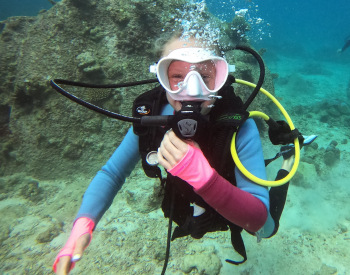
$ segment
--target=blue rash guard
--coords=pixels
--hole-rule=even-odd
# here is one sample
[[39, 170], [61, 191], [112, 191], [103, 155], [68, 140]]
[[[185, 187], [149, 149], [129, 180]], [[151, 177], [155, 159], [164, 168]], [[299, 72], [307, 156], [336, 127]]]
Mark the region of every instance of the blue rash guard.
[[[111, 205], [114, 198], [140, 159], [139, 148], [139, 137], [133, 133], [132, 126], [121, 143], [108, 161], [96, 175], [85, 192], [81, 206], [76, 218], [87, 217], [93, 220], [97, 224], [105, 212]], [[248, 119], [241, 127], [237, 135], [236, 141], [237, 153], [242, 163], [246, 169], [259, 178], [266, 179], [266, 174], [261, 143], [258, 130], [255, 123], [252, 119]], [[261, 200], [269, 213], [269, 196], [267, 188], [256, 184], [252, 182], [241, 173], [236, 166], [235, 172], [237, 187], [251, 194]], [[168, 104], [162, 109], [162, 115], [171, 115], [175, 110]], [[264, 227], [269, 223], [269, 233], [273, 228], [272, 219], [269, 217], [267, 222]]]

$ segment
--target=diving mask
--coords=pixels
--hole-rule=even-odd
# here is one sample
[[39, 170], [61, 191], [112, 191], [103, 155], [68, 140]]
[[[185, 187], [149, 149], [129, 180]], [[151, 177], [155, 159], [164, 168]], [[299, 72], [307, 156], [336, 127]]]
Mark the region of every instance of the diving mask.
[[[157, 65], [153, 65], [149, 68], [151, 72], [155, 72], [160, 83], [173, 99], [179, 101], [200, 101], [209, 100], [217, 95], [217, 92], [222, 88], [226, 81], [228, 76], [228, 73], [234, 71], [234, 65], [228, 65], [225, 59], [217, 56], [212, 51], [202, 48], [181, 48], [173, 51], [167, 56], [160, 59]], [[169, 66], [176, 61], [188, 62], [190, 67], [186, 76], [177, 83], [176, 88], [172, 88], [169, 79]], [[200, 70], [196, 68], [204, 65], [209, 62], [214, 65], [214, 84], [208, 88], [208, 83], [204, 80]]]

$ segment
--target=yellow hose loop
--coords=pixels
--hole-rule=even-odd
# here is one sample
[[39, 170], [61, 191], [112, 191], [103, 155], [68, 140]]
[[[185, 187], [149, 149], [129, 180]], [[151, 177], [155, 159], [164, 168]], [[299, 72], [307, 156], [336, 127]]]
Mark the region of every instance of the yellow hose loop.
[[[250, 173], [243, 165], [240, 161], [236, 149], [236, 132], [233, 136], [231, 143], [231, 153], [234, 161], [238, 169], [249, 179], [257, 184], [270, 187], [274, 187], [282, 185], [290, 181], [290, 180], [295, 174], [297, 170], [299, 164], [300, 158], [300, 149], [298, 137], [294, 140], [295, 150], [295, 158], [293, 166], [289, 174], [285, 177], [279, 180], [275, 181], [264, 180], [257, 177]], [[271, 99], [280, 110], [285, 118], [291, 130], [294, 130], [295, 128], [288, 114], [283, 107], [277, 100], [276, 98], [267, 91], [261, 87], [260, 92], [261, 92]], [[253, 117], [257, 116], [262, 118], [267, 121], [270, 118], [266, 114], [256, 111], [251, 111], [249, 117]], [[247, 85], [254, 88], [256, 87], [256, 85], [247, 81], [236, 79], [236, 83]]]
[[258, 111], [250, 111], [249, 113], [249, 117], [260, 117], [266, 121], [270, 119], [269, 116], [262, 112]]

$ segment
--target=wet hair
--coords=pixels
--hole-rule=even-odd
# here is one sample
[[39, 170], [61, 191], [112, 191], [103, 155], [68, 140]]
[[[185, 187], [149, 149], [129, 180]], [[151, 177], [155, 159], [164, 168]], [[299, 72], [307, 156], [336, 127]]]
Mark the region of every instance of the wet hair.
[[175, 40], [180, 39], [184, 41], [187, 41], [191, 39], [194, 39], [198, 41], [198, 46], [201, 47], [207, 48], [215, 52], [216, 55], [220, 56], [221, 51], [220, 50], [219, 44], [217, 40], [211, 39], [211, 37], [206, 36], [199, 30], [184, 31], [183, 29], [179, 29], [174, 32], [165, 32], [155, 41], [154, 46], [154, 52], [158, 58], [162, 57], [166, 46]]
[[156, 40], [154, 44], [154, 52], [158, 58], [161, 58], [163, 54], [163, 51], [165, 47], [168, 43], [174, 39], [178, 39], [180, 38], [182, 34], [182, 30], [178, 30], [174, 32], [165, 32], [160, 36]]

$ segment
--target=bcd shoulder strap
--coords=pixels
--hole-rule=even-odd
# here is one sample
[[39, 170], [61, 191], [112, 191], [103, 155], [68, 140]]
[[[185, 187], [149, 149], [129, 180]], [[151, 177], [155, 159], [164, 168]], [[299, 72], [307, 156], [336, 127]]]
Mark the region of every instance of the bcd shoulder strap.
[[[161, 171], [158, 166], [152, 166], [147, 163], [146, 158], [148, 153], [152, 151], [157, 151], [160, 144], [162, 138], [165, 132], [165, 129], [158, 127], [151, 127], [143, 126], [137, 123], [133, 123], [133, 129], [134, 133], [139, 136], [139, 151], [141, 156], [142, 162], [142, 166], [147, 176], [153, 178], [158, 178], [162, 181], [161, 175]], [[160, 115], [161, 109], [167, 102], [165, 90], [160, 86], [153, 89], [142, 94], [137, 97], [134, 102], [132, 111], [133, 113], [133, 117], [137, 117], [150, 116]], [[163, 135], [158, 133], [162, 131]]]
[[[166, 94], [164, 90], [161, 86], [158, 86], [153, 89], [146, 92], [140, 95], [134, 100], [133, 105], [132, 114], [133, 112], [133, 117], [140, 117], [149, 116], [160, 115], [161, 109], [162, 106], [167, 103]], [[148, 134], [152, 129], [152, 127], [143, 126], [138, 123], [134, 123], [133, 126], [134, 133], [139, 136], [144, 136]]]

